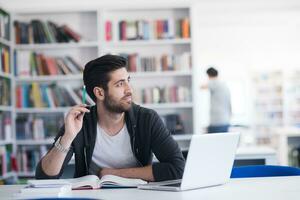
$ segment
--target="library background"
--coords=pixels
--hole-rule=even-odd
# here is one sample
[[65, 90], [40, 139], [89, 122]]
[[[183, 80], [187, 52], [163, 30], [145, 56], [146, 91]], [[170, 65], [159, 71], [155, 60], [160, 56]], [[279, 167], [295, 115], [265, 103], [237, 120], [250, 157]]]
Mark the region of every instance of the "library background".
[[[268, 1], [247, 3], [196, 1], [167, 1], [147, 3], [136, 1], [130, 5], [111, 4], [83, 3], [67, 1], [57, 10], [55, 2], [43, 5], [37, 1], [32, 0], [35, 6], [3, 0], [0, 4], [0, 176], [1, 184], [23, 183], [29, 178], [33, 178], [36, 164], [52, 144], [54, 137], [63, 123], [65, 115], [71, 106], [81, 103], [82, 73], [85, 63], [92, 59], [108, 53], [116, 54], [129, 58], [128, 70], [132, 78], [135, 102], [157, 111], [181, 148], [183, 152], [187, 152], [192, 134], [205, 134], [209, 121], [209, 92], [200, 89], [201, 84], [207, 82], [206, 69], [210, 66], [215, 66], [219, 71], [221, 79], [227, 83], [231, 94], [233, 114], [230, 125], [230, 131], [238, 131], [242, 134], [234, 165], [253, 164], [278, 164], [300, 167], [300, 76], [299, 49], [300, 13], [288, 0], [286, 4]], [[89, 97], [88, 104], [95, 104]]]

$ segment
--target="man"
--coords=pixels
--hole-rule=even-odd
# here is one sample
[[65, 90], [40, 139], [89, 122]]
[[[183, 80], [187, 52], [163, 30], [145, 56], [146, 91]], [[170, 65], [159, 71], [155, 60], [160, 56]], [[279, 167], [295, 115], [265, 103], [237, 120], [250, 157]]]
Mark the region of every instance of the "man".
[[[75, 106], [70, 110], [65, 118], [65, 122], [64, 126], [55, 138], [55, 142], [50, 150], [41, 160], [36, 169], [36, 179], [59, 178], [62, 174], [64, 169], [74, 153], [75, 155], [75, 172], [74, 177], [78, 177], [90, 174], [95, 174], [101, 176], [108, 174], [115, 175], [127, 178], [139, 178], [148, 181], [159, 181], [175, 179], [181, 179], [184, 167], [184, 159], [178, 145], [173, 139], [156, 112], [132, 103], [132, 89], [130, 85], [130, 77], [126, 69], [127, 60], [119, 56], [111, 55], [106, 55], [87, 63], [84, 70], [83, 77], [87, 92], [97, 104], [89, 109], [84, 105], [79, 105]], [[152, 163], [152, 156], [153, 152], [160, 163]]]
[[232, 114], [231, 105], [231, 101], [230, 92], [226, 84], [218, 79], [218, 72], [215, 68], [211, 67], [212, 68], [208, 68], [206, 72], [208, 76], [209, 80], [208, 84], [201, 87], [203, 89], [207, 89], [207, 87], [210, 91], [210, 124], [208, 127], [207, 132], [209, 133], [228, 132], [229, 127], [230, 123], [230, 119]]

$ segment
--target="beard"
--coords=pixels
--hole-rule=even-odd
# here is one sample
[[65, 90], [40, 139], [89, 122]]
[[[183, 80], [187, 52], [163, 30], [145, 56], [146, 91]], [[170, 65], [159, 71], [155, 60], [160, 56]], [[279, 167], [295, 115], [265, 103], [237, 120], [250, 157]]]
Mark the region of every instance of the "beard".
[[109, 95], [108, 92], [105, 95], [104, 104], [105, 108], [109, 111], [113, 113], [122, 113], [128, 111], [131, 107], [131, 101], [129, 102], [122, 102], [123, 100], [123, 98], [125, 98], [129, 96], [133, 96], [130, 94], [128, 94], [121, 98], [121, 100], [119, 101], [116, 100]]

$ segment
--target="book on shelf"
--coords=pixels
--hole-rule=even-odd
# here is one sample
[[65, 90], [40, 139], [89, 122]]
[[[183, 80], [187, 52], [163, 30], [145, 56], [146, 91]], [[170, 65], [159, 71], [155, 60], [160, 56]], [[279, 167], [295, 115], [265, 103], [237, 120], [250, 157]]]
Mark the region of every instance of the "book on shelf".
[[60, 26], [55, 23], [51, 21], [43, 21], [36, 19], [32, 19], [29, 23], [16, 20], [14, 21], [15, 37], [16, 44], [32, 44], [55, 43], [59, 43], [78, 42], [82, 39], [81, 35], [76, 32], [67, 25], [62, 25]]
[[17, 164], [18, 172], [27, 173], [31, 173], [35, 171], [37, 165], [40, 160], [47, 152], [48, 147], [45, 145], [34, 146], [32, 145], [22, 145], [18, 147], [17, 152]]
[[[186, 38], [190, 38], [190, 23], [188, 18], [183, 18], [181, 19], [167, 19], [151, 20], [153, 21], [147, 20], [122, 20], [118, 22], [118, 28], [119, 36], [118, 40], [140, 40], [161, 39], [165, 39]], [[112, 41], [112, 31], [113, 33], [112, 27], [115, 27], [111, 24], [114, 23], [108, 19], [105, 23], [105, 37], [106, 41]]]
[[[82, 92], [81, 87], [75, 88], [69, 88], [69, 86], [60, 86], [54, 83], [52, 84], [42, 84], [35, 82], [29, 84], [25, 83], [16, 86], [16, 104], [17, 108], [47, 108], [64, 107], [68, 107], [76, 105], [82, 102], [78, 100], [81, 99]], [[91, 98], [87, 96], [87, 104], [93, 105], [94, 103]]]
[[147, 104], [169, 103], [190, 102], [191, 102], [191, 93], [189, 88], [184, 86], [168, 86], [164, 87], [160, 87], [140, 88], [135, 88], [133, 93], [135, 101], [140, 103]]
[[10, 145], [4, 145], [0, 146], [0, 176], [4, 175], [11, 171], [12, 171], [12, 144], [8, 144]]
[[45, 139], [54, 138], [59, 131], [59, 128], [63, 125], [64, 121], [64, 117], [63, 113], [31, 113], [29, 114], [25, 113], [21, 113], [23, 114], [18, 114], [16, 118], [16, 139], [19, 140], [38, 140]]
[[10, 40], [10, 28], [9, 30], [10, 24], [10, 17], [8, 13], [1, 8], [0, 9], [0, 38], [3, 38], [7, 40]]
[[119, 176], [111, 175], [106, 175], [102, 176], [99, 180], [99, 177], [95, 175], [87, 175], [82, 177], [69, 179], [57, 179], [35, 180], [28, 180], [28, 184], [33, 187], [38, 187], [45, 188], [50, 187], [53, 185], [71, 185], [73, 190], [74, 189], [98, 189], [103, 187], [107, 187], [111, 188], [116, 187], [137, 187], [137, 186], [142, 184], [146, 184], [147, 182], [141, 179], [125, 178]]
[[127, 53], [120, 53], [120, 55], [128, 60], [128, 71], [131, 72], [151, 72], [172, 71], [190, 71], [192, 66], [191, 61], [191, 56], [190, 52], [185, 52], [179, 55], [169, 54], [165, 54], [158, 56], [144, 56], [140, 55], [137, 53], [125, 54]]
[[7, 78], [4, 78], [0, 77], [0, 106], [10, 106], [11, 104], [11, 90], [10, 92], [11, 84], [11, 80]]
[[41, 53], [34, 52], [28, 51], [16, 51], [15, 55], [15, 66], [16, 76], [23, 77], [33, 76], [56, 75], [60, 75], [81, 74], [83, 71], [83, 66], [76, 61], [71, 56], [67, 56], [59, 57], [47, 56]]
[[10, 53], [8, 48], [0, 44], [0, 57], [1, 55], [0, 62], [0, 72], [2, 72], [6, 74], [10, 74], [11, 73], [10, 62]]
[[184, 134], [185, 129], [184, 128], [183, 122], [181, 118], [180, 114], [176, 113], [172, 114], [169, 114], [160, 116], [162, 120], [166, 126], [167, 128], [173, 135]]
[[12, 140], [12, 124], [11, 113], [9, 112], [4, 112], [0, 111], [0, 140], [4, 140], [8, 141]]

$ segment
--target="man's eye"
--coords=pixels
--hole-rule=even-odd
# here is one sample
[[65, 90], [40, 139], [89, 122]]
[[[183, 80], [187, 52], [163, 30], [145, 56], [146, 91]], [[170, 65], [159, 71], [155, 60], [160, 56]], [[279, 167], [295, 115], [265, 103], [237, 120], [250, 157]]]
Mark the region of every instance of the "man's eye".
[[119, 87], [123, 85], [123, 82], [120, 82], [116, 85]]

